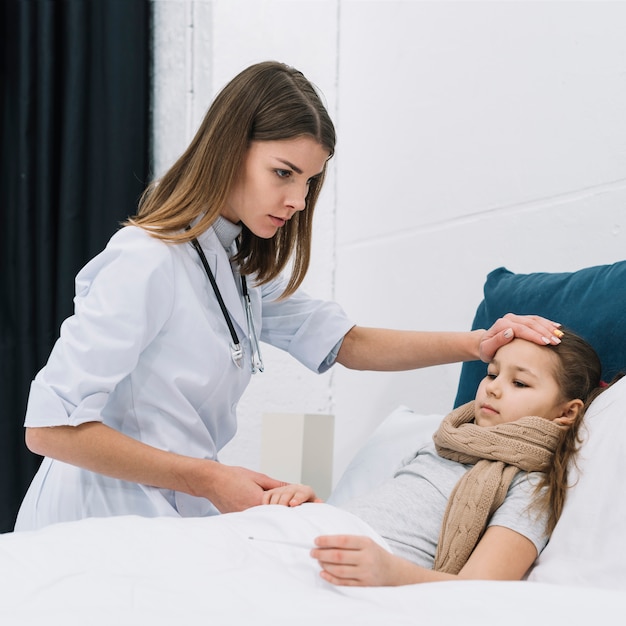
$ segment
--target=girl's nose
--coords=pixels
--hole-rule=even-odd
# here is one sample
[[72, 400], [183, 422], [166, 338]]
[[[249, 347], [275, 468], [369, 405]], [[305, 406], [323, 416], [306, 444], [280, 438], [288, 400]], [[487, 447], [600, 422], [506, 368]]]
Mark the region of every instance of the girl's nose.
[[493, 379], [488, 379], [486, 387], [486, 390], [489, 395], [496, 396], [500, 393], [500, 388], [497, 377]]

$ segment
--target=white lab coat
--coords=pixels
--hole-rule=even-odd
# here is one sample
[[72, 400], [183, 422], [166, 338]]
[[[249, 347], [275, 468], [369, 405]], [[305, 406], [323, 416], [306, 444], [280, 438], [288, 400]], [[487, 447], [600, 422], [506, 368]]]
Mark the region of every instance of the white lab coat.
[[[241, 294], [228, 257], [212, 228], [199, 238], [244, 349], [243, 368], [237, 367], [231, 359], [229, 330], [197, 253], [190, 244], [166, 244], [136, 227], [124, 227], [113, 236], [105, 250], [86, 265], [76, 278], [75, 314], [65, 321], [48, 361], [32, 383], [24, 426], [76, 425], [97, 420], [152, 446], [197, 458], [217, 459], [217, 453], [236, 433], [236, 406], [250, 379], [250, 343]], [[217, 513], [210, 501], [182, 493], [117, 480], [46, 458], [32, 483], [18, 515], [16, 530], [36, 528], [55, 522], [98, 516], [133, 514], [145, 516], [201, 516]], [[275, 301], [285, 283], [278, 280], [262, 287], [249, 286], [254, 321], [261, 340], [285, 350], [310, 369], [318, 372], [329, 353], [352, 325], [338, 305], [309, 298], [301, 290], [285, 301]]]

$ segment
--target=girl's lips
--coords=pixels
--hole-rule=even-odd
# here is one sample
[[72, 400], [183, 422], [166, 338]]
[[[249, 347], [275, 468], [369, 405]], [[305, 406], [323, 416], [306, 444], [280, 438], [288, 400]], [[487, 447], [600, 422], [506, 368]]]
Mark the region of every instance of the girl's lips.
[[485, 404], [481, 406], [481, 409], [486, 412], [491, 413], [497, 414], [499, 412], [494, 409], [494, 408], [487, 404]]

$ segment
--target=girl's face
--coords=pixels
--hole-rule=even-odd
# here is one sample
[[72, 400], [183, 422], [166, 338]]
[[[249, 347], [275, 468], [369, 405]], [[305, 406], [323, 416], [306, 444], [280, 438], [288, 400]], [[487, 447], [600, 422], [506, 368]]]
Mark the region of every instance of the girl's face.
[[563, 400], [555, 375], [559, 359], [550, 349], [522, 339], [515, 339], [499, 349], [489, 364], [487, 376], [480, 383], [475, 400], [475, 423], [481, 426], [491, 426], [517, 420], [525, 416], [537, 416], [563, 423], [562, 419], [571, 403]]
[[272, 141], [252, 141], [247, 151], [242, 171], [238, 180], [232, 190], [226, 205], [221, 212], [222, 216], [234, 223], [242, 222], [252, 233], [261, 238], [270, 238], [298, 211], [303, 210], [311, 181], [322, 173], [326, 162], [329, 157], [329, 152], [310, 136], [302, 136], [293, 139]]

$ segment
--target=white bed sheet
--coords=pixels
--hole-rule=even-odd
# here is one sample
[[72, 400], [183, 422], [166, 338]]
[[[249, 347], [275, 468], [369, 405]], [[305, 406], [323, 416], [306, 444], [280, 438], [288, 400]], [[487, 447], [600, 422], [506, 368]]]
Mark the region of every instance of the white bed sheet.
[[248, 536], [310, 543], [317, 534], [336, 532], [367, 534], [382, 542], [361, 520], [328, 504], [311, 504], [295, 509], [276, 506], [257, 507], [246, 512], [202, 519], [142, 518], [134, 516], [63, 523], [34, 532], [12, 533], [0, 536], [0, 625], [5, 626], [56, 625], [70, 626], [192, 624], [284, 624], [325, 625], [412, 624], [446, 626], [485, 625], [504, 622], [509, 626], [534, 624], [603, 625], [623, 624], [626, 592], [538, 583], [471, 581], [417, 585], [395, 588], [340, 588], [327, 584], [318, 576], [319, 568], [305, 548], [250, 540]]
[[[310, 543], [317, 534], [343, 533], [366, 534], [385, 544], [365, 523], [329, 504], [310, 504], [294, 509], [276, 506], [258, 507], [242, 513], [191, 519], [125, 517], [87, 520], [51, 526], [38, 531], [0, 535], [0, 626], [101, 626], [148, 626], [197, 624], [320, 625], [411, 624], [445, 626], [556, 624], [622, 626], [626, 618], [626, 501], [622, 488], [626, 447], [626, 377], [595, 400], [586, 417], [585, 439], [564, 511], [550, 542], [525, 582], [473, 581], [425, 584], [393, 588], [337, 588], [324, 582], [307, 549], [248, 540], [248, 536]], [[330, 499], [335, 505], [364, 491], [392, 473], [400, 459], [423, 440], [430, 438], [442, 416], [421, 416], [401, 406], [385, 420], [353, 460]]]

